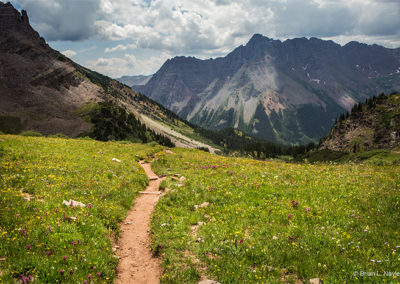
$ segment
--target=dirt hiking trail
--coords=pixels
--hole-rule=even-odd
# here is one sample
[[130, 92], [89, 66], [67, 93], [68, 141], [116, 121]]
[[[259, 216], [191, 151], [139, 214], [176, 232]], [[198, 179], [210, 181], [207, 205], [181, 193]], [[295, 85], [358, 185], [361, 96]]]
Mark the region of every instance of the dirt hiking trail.
[[127, 284], [131, 283], [138, 284], [149, 284], [158, 283], [161, 276], [161, 259], [152, 257], [150, 249], [150, 217], [161, 195], [159, 190], [159, 186], [163, 178], [159, 178], [152, 170], [150, 164], [143, 161], [139, 163], [144, 169], [149, 180], [149, 186], [137, 196], [134, 207], [129, 212], [121, 227], [121, 235], [116, 248], [118, 248], [119, 263], [116, 283], [121, 284]]

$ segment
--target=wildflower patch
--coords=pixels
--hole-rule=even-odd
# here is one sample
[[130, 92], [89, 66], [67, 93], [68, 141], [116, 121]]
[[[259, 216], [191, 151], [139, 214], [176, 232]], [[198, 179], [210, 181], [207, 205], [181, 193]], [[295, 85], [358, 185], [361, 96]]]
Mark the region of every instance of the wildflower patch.
[[[118, 260], [114, 255], [111, 242], [112, 238], [118, 237], [120, 224], [126, 215], [127, 210], [131, 208], [138, 193], [145, 188], [148, 182], [144, 172], [138, 164], [138, 160], [162, 150], [162, 146], [152, 146], [144, 144], [126, 144], [88, 140], [32, 137], [2, 135], [0, 145], [3, 150], [0, 159], [0, 281], [8, 283], [14, 279], [24, 283], [35, 281], [39, 283], [79, 283], [90, 282], [113, 283]], [[118, 157], [119, 161], [113, 161], [113, 157]]]

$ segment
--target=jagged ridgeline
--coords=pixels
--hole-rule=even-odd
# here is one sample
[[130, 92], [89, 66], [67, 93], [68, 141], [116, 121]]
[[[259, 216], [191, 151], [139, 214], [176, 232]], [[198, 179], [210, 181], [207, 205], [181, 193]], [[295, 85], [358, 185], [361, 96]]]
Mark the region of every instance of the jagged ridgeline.
[[156, 133], [150, 129], [149, 129], [143, 124], [131, 113], [129, 113], [123, 108], [116, 106], [109, 102], [100, 102], [90, 113], [90, 120], [93, 124], [93, 128], [88, 135], [94, 139], [102, 141], [117, 140], [127, 140], [133, 142], [140, 142], [145, 143], [153, 141], [165, 146], [174, 147], [174, 145], [169, 138]]
[[355, 102], [362, 101], [382, 92], [389, 93], [400, 88], [400, 49], [390, 49], [375, 45], [368, 45], [355, 42], [351, 42], [343, 46], [336, 43], [315, 38], [305, 38], [289, 39], [284, 41], [274, 40], [261, 35], [254, 35], [246, 45], [240, 46], [224, 57], [202, 60], [191, 57], [176, 57], [166, 61], [145, 85], [138, 85], [133, 88], [175, 112], [181, 117], [204, 128], [217, 131], [229, 127], [236, 128], [255, 137], [281, 144], [293, 145], [315, 142], [329, 133], [336, 117], [342, 112], [350, 110]]
[[[28, 15], [26, 11], [19, 12], [9, 3], [0, 2], [0, 79], [0, 130], [6, 133], [17, 134], [23, 131], [35, 131], [45, 135], [53, 135], [59, 133], [72, 137], [82, 136], [88, 134], [92, 137], [101, 140], [131, 140], [144, 142], [155, 141], [164, 145], [172, 145], [171, 138], [176, 144], [176, 139], [172, 136], [170, 126], [175, 124], [180, 125], [186, 125], [160, 105], [115, 80], [79, 65], [59, 52], [51, 48], [30, 25]], [[97, 112], [97, 117], [90, 112]], [[126, 134], [121, 133], [126, 130]]]
[[378, 97], [375, 96], [366, 100], [362, 103], [358, 103], [354, 105], [350, 113], [344, 113], [340, 115], [330, 133], [320, 141], [320, 150], [326, 149], [334, 151], [349, 152], [359, 152], [377, 149], [396, 149], [400, 147], [400, 93], [393, 93], [388, 96], [382, 93]]

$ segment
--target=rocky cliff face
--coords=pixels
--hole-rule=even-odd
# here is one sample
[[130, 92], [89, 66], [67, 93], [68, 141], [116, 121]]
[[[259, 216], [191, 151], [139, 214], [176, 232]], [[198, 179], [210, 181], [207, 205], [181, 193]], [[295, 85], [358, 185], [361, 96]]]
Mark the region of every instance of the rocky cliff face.
[[9, 3], [0, 3], [0, 129], [9, 132], [17, 132], [23, 130], [35, 130], [47, 135], [61, 132], [70, 136], [74, 136], [89, 131], [92, 125], [84, 115], [100, 101], [112, 101], [116, 106], [121, 106], [137, 116], [144, 114], [155, 117], [159, 120], [168, 117], [162, 107], [145, 97], [116, 81], [78, 65], [60, 53], [50, 48], [37, 32], [33, 30], [29, 23], [29, 19], [25, 11], [19, 12]]
[[354, 42], [341, 46], [331, 41], [325, 41], [314, 38], [309, 39], [301, 38], [284, 41], [273, 40], [261, 35], [254, 35], [246, 45], [238, 47], [224, 58], [201, 60], [194, 58], [178, 57], [167, 61], [145, 86], [137, 86], [136, 89], [174, 111], [184, 118], [205, 128], [218, 129], [226, 127], [236, 127], [257, 137], [282, 143], [306, 143], [312, 140], [316, 141], [329, 132], [336, 116], [342, 112], [351, 108], [354, 103], [382, 92], [390, 92], [400, 88], [400, 49], [387, 49], [376, 45], [370, 46]]
[[59, 132], [74, 136], [90, 129], [90, 124], [75, 114], [74, 111], [89, 101], [99, 101], [104, 99], [99, 87], [91, 83], [88, 79], [78, 75], [76, 69], [70, 60], [59, 53], [51, 49], [39, 35], [30, 25], [28, 16], [26, 12], [19, 13], [10, 3], [4, 4], [0, 2], [0, 96], [1, 100], [0, 115], [4, 120], [19, 121], [23, 129], [38, 130], [45, 134], [51, 134]]
[[329, 149], [334, 151], [357, 152], [375, 149], [396, 149], [400, 147], [400, 94], [393, 94], [388, 96], [382, 95], [370, 99], [365, 103], [354, 107], [350, 115], [347, 117], [342, 116], [332, 129], [328, 136], [326, 136], [320, 146], [320, 149]]
[[16, 10], [14, 8], [9, 2], [5, 4], [0, 2], [0, 33], [4, 35], [7, 34], [17, 32], [23, 33], [30, 36], [33, 38], [39, 39], [40, 37], [38, 33], [33, 30], [29, 23], [29, 19], [27, 13], [23, 9], [21, 14]]

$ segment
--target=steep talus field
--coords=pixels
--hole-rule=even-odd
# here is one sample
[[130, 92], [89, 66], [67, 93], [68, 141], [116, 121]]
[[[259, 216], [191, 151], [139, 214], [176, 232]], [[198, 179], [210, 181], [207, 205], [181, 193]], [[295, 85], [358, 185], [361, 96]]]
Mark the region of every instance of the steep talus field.
[[[399, 250], [400, 218], [400, 170], [399, 165], [375, 166], [364, 164], [292, 164], [279, 161], [258, 161], [247, 159], [229, 158], [176, 148], [172, 154], [163, 154], [151, 165], [159, 175], [164, 174], [168, 176], [162, 186], [172, 189], [158, 204], [152, 220], [152, 251], [163, 258], [164, 273], [161, 279], [161, 283], [198, 283], [199, 279], [213, 279], [221, 283], [311, 283], [345, 283], [396, 283], [399, 275], [383, 273], [397, 271], [400, 264]], [[361, 275], [365, 271], [376, 271], [379, 275]]]
[[[84, 280], [99, 283], [113, 283], [115, 277], [118, 260], [112, 251], [112, 240], [120, 234], [120, 224], [133, 204], [138, 193], [146, 187], [148, 179], [137, 161], [162, 150], [161, 146], [150, 146], [146, 144], [126, 144], [111, 142], [99, 142], [91, 140], [27, 137], [7, 135], [0, 135], [0, 283], [29, 283], [34, 280], [38, 283], [83, 283]], [[80, 203], [70, 203], [70, 199]]]
[[[43, 38], [30, 26], [26, 11], [18, 12], [10, 3], [4, 4], [0, 2], [0, 122], [1, 130], [11, 133], [18, 133], [23, 130], [36, 130], [46, 135], [60, 132], [73, 137], [86, 134], [92, 130], [93, 122], [88, 118], [99, 102], [110, 102], [115, 106], [124, 108], [127, 112], [132, 114], [149, 128], [159, 134], [167, 136], [177, 145], [188, 147], [208, 147], [209, 141], [203, 138], [201, 143], [196, 141], [200, 137], [193, 134], [194, 130], [183, 122], [175, 115], [157, 103], [134, 91], [129, 87], [98, 73], [94, 72], [75, 63], [65, 56], [49, 47]], [[183, 130], [178, 138], [173, 128], [179, 128], [181, 124]], [[187, 137], [185, 131], [192, 136]]]
[[358, 152], [376, 149], [396, 149], [400, 148], [400, 94], [394, 93], [388, 96], [382, 94], [377, 97], [373, 97], [369, 99], [364, 103], [356, 104], [352, 109], [350, 114], [340, 116], [339, 119], [330, 132], [323, 140], [319, 148], [322, 150], [327, 149], [334, 151], [351, 152]]
[[201, 60], [191, 57], [177, 57], [166, 61], [159, 71], [155, 73], [146, 85], [136, 86], [134, 88], [170, 109], [188, 121], [210, 129], [222, 129], [226, 127], [234, 127], [259, 138], [282, 143], [300, 143], [305, 144], [311, 141], [317, 141], [329, 132], [334, 122], [334, 118], [344, 111], [350, 109], [354, 103], [382, 92], [389, 93], [400, 88], [400, 49], [389, 49], [375, 45], [371, 46], [354, 42], [341, 46], [331, 41], [325, 41], [314, 38], [299, 38], [285, 41], [273, 40], [260, 35], [254, 35], [246, 45], [237, 48], [225, 57], [206, 60]]

